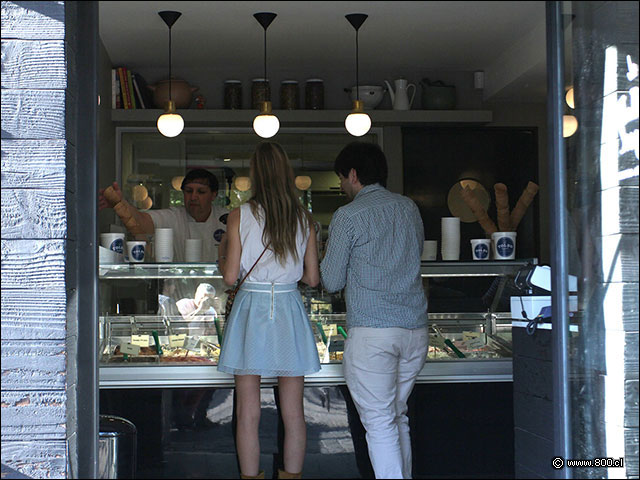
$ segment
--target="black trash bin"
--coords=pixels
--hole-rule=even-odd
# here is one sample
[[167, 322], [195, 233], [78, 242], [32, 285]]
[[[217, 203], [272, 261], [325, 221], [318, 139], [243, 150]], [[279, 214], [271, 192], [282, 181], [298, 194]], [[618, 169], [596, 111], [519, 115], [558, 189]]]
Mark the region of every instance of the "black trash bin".
[[137, 430], [134, 424], [128, 420], [117, 416], [109, 415], [100, 415], [99, 432], [98, 457], [98, 478], [103, 479], [135, 478], [137, 462], [136, 458], [137, 444]]

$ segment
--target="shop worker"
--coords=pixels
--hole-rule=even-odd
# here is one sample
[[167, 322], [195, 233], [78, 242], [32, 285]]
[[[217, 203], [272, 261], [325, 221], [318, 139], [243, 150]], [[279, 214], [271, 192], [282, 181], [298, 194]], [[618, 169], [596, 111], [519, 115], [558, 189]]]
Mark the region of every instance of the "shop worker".
[[331, 293], [345, 288], [348, 337], [346, 341], [343, 359], [343, 369], [346, 383], [366, 432], [368, 450], [376, 478], [411, 478], [411, 446], [407, 414], [407, 400], [426, 359], [428, 342], [427, 323], [427, 303], [420, 275], [420, 265], [424, 236], [423, 223], [417, 206], [410, 198], [386, 190], [387, 163], [383, 151], [374, 143], [352, 142], [337, 155], [334, 165], [342, 190], [351, 202], [335, 211], [330, 224], [326, 253], [320, 267], [323, 286]]
[[140, 211], [126, 201], [116, 181], [111, 187], [99, 190], [99, 209], [113, 207], [127, 229], [132, 235], [153, 234], [156, 228], [173, 228], [174, 262], [185, 262], [185, 248], [186, 238], [202, 238], [202, 262], [217, 262], [218, 246], [226, 229], [228, 209], [212, 205], [218, 193], [218, 181], [215, 175], [204, 169], [195, 169], [188, 172], [181, 184], [184, 200], [184, 206], [165, 209], [150, 210], [145, 212]]

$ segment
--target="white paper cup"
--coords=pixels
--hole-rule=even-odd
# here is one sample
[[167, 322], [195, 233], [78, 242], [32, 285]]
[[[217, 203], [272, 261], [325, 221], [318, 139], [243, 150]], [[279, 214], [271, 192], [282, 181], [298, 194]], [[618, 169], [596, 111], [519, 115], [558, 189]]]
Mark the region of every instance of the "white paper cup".
[[494, 260], [510, 260], [515, 259], [516, 245], [516, 232], [494, 232], [492, 235], [492, 240], [494, 256]]
[[155, 228], [155, 252], [156, 262], [163, 263], [172, 262], [173, 260], [173, 228]]
[[106, 248], [101, 245], [99, 247], [99, 264], [113, 264], [117, 263], [117, 256], [116, 252], [108, 248]]
[[423, 244], [423, 251], [422, 255], [421, 260], [428, 261], [435, 261], [437, 258], [437, 240], [425, 240]]
[[100, 245], [111, 250], [115, 251], [116, 253], [123, 254], [124, 252], [124, 245], [125, 233], [100, 233]]
[[202, 239], [186, 239], [185, 244], [185, 262], [202, 262]]
[[486, 239], [474, 239], [470, 240], [473, 260], [490, 260], [491, 241], [490, 239]]
[[139, 263], [144, 262], [145, 257], [146, 243], [145, 241], [126, 241], [127, 247], [127, 252], [128, 262], [135, 263]]

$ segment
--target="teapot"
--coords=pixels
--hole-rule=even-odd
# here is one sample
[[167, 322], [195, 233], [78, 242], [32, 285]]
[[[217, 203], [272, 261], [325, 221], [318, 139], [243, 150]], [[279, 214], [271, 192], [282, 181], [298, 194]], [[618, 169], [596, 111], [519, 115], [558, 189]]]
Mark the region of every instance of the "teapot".
[[[389, 92], [394, 110], [408, 110], [410, 109], [416, 93], [416, 85], [412, 83], [411, 84], [405, 79], [401, 78], [394, 81], [395, 87], [395, 92], [392, 88], [390, 84], [387, 80], [384, 81]], [[413, 90], [411, 95], [409, 98], [408, 91], [413, 86]]]
[[[171, 97], [175, 104], [176, 108], [183, 109], [189, 108], [192, 102], [193, 93], [199, 89], [199, 87], [190, 86], [188, 82], [184, 80], [176, 78], [171, 78]], [[165, 79], [153, 85], [149, 85], [146, 87], [153, 91], [154, 107], [164, 109], [169, 98], [169, 80]]]

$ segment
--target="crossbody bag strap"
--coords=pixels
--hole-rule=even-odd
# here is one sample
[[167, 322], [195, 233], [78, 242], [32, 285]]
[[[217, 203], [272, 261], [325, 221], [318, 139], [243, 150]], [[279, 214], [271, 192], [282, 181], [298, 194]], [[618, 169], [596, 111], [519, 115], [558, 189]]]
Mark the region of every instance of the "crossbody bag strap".
[[269, 244], [267, 244], [267, 245], [263, 251], [250, 269], [240, 282], [235, 289], [237, 291], [245, 280], [250, 274], [259, 261], [267, 250], [269, 246]]

